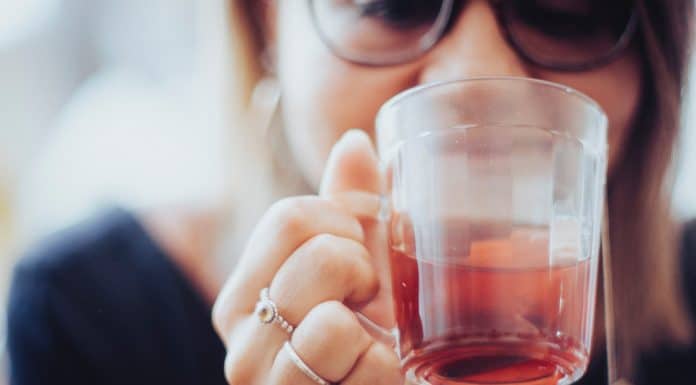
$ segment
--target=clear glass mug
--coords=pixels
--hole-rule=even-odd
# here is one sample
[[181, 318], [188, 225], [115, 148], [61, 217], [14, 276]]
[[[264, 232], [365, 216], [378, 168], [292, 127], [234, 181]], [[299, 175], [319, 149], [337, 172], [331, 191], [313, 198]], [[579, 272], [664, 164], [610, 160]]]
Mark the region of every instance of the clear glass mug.
[[377, 142], [386, 183], [386, 196], [390, 206], [389, 225], [390, 270], [396, 323], [396, 347], [409, 384], [571, 384], [585, 372], [591, 345], [597, 274], [601, 214], [606, 173], [607, 117], [591, 98], [562, 85], [527, 78], [497, 77], [469, 79], [421, 86], [396, 95], [381, 108], [377, 118]]

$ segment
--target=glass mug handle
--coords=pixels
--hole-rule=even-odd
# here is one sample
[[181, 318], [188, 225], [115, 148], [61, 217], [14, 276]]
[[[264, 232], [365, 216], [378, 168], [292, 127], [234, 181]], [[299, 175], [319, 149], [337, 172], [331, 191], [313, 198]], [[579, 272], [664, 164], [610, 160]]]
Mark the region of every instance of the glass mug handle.
[[[344, 191], [328, 195], [327, 197], [338, 204], [360, 220], [370, 220], [380, 222], [388, 222], [391, 214], [389, 199], [384, 195], [361, 191]], [[355, 312], [360, 323], [370, 335], [378, 341], [386, 345], [396, 349], [398, 338], [398, 333], [396, 328], [389, 329], [379, 325], [360, 312]]]
[[377, 324], [371, 320], [366, 316], [360, 312], [355, 312], [356, 316], [363, 327], [375, 340], [393, 348], [395, 350], [397, 349], [398, 333], [396, 328], [390, 329], [385, 328]]

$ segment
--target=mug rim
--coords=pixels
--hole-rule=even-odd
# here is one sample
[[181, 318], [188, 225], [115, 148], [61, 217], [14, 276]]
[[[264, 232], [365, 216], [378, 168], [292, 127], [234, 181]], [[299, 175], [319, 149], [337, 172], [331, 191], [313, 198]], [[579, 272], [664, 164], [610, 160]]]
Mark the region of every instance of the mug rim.
[[481, 76], [432, 82], [413, 87], [400, 92], [388, 99], [379, 109], [377, 115], [377, 120], [387, 110], [392, 108], [404, 100], [425, 92], [433, 88], [438, 88], [444, 86], [458, 85], [471, 83], [484, 82], [511, 81], [529, 83], [545, 87], [559, 91], [563, 94], [577, 98], [590, 107], [598, 114], [606, 120], [607, 114], [597, 101], [590, 97], [586, 94], [572, 87], [551, 81], [534, 78], [515, 76]]

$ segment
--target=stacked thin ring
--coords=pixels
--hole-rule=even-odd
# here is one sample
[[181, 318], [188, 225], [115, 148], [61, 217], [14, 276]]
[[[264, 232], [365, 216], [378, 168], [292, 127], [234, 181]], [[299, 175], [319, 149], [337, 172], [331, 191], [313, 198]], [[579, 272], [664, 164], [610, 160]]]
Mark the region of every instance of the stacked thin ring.
[[[290, 335], [294, 331], [295, 327], [285, 320], [279, 312], [276, 304], [269, 298], [269, 289], [265, 288], [260, 291], [259, 299], [254, 312], [262, 324], [267, 324], [276, 323], [285, 331]], [[319, 385], [331, 385], [331, 383], [324, 379], [311, 369], [300, 357], [291, 345], [289, 341], [286, 341], [283, 346], [283, 350], [287, 353], [290, 359], [297, 368], [305, 375]]]
[[289, 341], [286, 341], [283, 346], [283, 348], [288, 355], [290, 359], [301, 372], [316, 383], [320, 385], [330, 385], [332, 384], [320, 376], [305, 363], [297, 353], [291, 345]]

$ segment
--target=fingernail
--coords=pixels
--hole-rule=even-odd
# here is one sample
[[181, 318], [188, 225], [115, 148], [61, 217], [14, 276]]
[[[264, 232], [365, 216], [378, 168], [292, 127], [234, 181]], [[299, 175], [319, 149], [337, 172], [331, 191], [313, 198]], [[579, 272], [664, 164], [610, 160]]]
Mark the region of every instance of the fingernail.
[[358, 143], [362, 142], [361, 145], [368, 145], [370, 149], [374, 152], [375, 150], [371, 139], [367, 133], [363, 130], [358, 128], [351, 128], [345, 132], [339, 140], [340, 146], [349, 145], [353, 143]]
[[342, 136], [339, 141], [344, 141], [363, 140], [367, 139], [369, 142], [369, 138], [367, 135], [363, 130], [356, 128], [352, 128], [348, 130], [342, 135]]

